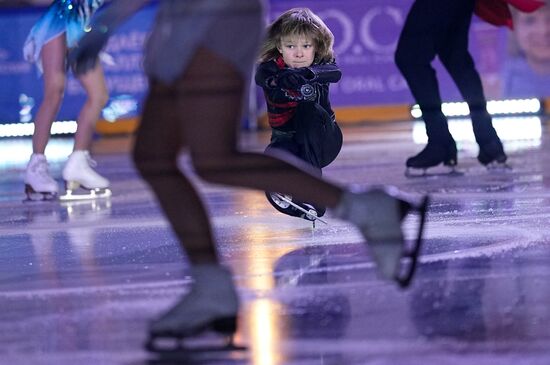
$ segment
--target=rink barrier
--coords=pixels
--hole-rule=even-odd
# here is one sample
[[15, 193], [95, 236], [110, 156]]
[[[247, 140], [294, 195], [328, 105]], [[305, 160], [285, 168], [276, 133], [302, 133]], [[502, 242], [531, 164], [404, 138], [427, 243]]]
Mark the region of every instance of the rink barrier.
[[[343, 107], [335, 108], [336, 119], [341, 126], [356, 125], [368, 123], [377, 123], [403, 121], [407, 121], [412, 119], [410, 114], [411, 106], [406, 104], [397, 104], [393, 105], [362, 106], [358, 107]], [[114, 123], [104, 120], [100, 120], [97, 124], [97, 133], [100, 135], [117, 135], [130, 134], [134, 133], [137, 128], [139, 121], [139, 116], [133, 118], [119, 119]], [[267, 118], [267, 114], [264, 113], [258, 116], [258, 129], [269, 129]], [[542, 101], [543, 109], [542, 115], [550, 115], [550, 98], [547, 98]]]

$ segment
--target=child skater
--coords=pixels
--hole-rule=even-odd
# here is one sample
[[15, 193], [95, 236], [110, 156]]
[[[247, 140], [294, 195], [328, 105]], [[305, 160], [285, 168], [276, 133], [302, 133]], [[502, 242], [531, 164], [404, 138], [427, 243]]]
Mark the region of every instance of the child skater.
[[[320, 179], [308, 163], [296, 159], [292, 161], [259, 153], [240, 151], [238, 147], [238, 133], [243, 103], [264, 25], [260, 0], [164, 0], [159, 3], [158, 13], [145, 52], [145, 69], [149, 77], [150, 85], [133, 153], [136, 166], [155, 194], [162, 209], [191, 263], [191, 274], [194, 280], [189, 292], [169, 310], [151, 323], [149, 349], [153, 351], [170, 351], [176, 348], [163, 348], [157, 339], [174, 339], [179, 342], [209, 330], [232, 337], [236, 330], [239, 301], [230, 271], [221, 264], [218, 258], [210, 219], [188, 173], [178, 168], [178, 155], [183, 148], [188, 152], [197, 175], [208, 182], [290, 194], [301, 200], [332, 208], [336, 217], [353, 222], [365, 237], [382, 275], [405, 286], [411, 280], [413, 269], [404, 274], [400, 269], [405, 252], [401, 221], [410, 209], [420, 209], [406, 200], [394, 188], [382, 187], [361, 191], [352, 191]], [[148, 0], [116, 0], [97, 19], [91, 30], [71, 54], [70, 59], [78, 73], [96, 65], [98, 53], [117, 24]]]
[[[333, 52], [334, 36], [322, 20], [308, 8], [295, 8], [287, 11], [278, 17], [268, 28], [266, 38], [260, 51], [260, 63], [256, 69], [255, 83], [263, 89], [267, 105], [269, 122], [272, 129], [271, 141], [266, 150], [268, 154], [275, 149], [284, 150], [312, 165], [317, 176], [322, 176], [322, 168], [331, 163], [337, 156], [342, 146], [342, 135], [329, 101], [329, 84], [338, 82], [342, 75], [335, 62]], [[276, 209], [286, 214], [312, 220], [324, 215], [326, 207], [294, 200], [293, 202], [304, 210], [299, 210], [289, 203], [293, 197], [276, 193], [266, 192], [267, 198]]]
[[[38, 193], [45, 199], [55, 198], [58, 193], [58, 185], [48, 172], [48, 164], [44, 154], [50, 135], [51, 125], [60, 107], [64, 94], [67, 72], [66, 58], [68, 50], [75, 47], [88, 26], [91, 16], [102, 4], [104, 0], [55, 0], [32, 28], [24, 45], [24, 56], [26, 60], [36, 63], [39, 71], [43, 74], [44, 96], [34, 121], [33, 151], [26, 169], [24, 178], [26, 195], [31, 200]], [[102, 190], [104, 194], [110, 182], [91, 168], [96, 164], [90, 157], [89, 152], [95, 124], [103, 107], [109, 98], [102, 68], [98, 61], [94, 67], [83, 74], [77, 76], [87, 95], [87, 99], [78, 116], [73, 151], [64, 167], [62, 175], [66, 183], [68, 195], [79, 186], [89, 190]]]

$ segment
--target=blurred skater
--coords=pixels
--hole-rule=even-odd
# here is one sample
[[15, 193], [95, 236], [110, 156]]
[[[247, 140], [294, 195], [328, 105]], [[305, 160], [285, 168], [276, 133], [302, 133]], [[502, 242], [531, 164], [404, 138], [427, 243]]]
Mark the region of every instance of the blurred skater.
[[[24, 179], [26, 196], [32, 200], [41, 195], [45, 199], [55, 198], [58, 194], [58, 184], [49, 174], [47, 160], [44, 153], [50, 137], [51, 126], [60, 108], [64, 94], [68, 69], [66, 58], [69, 50], [77, 46], [80, 39], [89, 25], [92, 15], [103, 4], [103, 0], [55, 0], [32, 28], [24, 45], [24, 55], [25, 59], [36, 64], [43, 77], [44, 89], [44, 96], [34, 121], [33, 146], [33, 153], [27, 166]], [[73, 197], [72, 192], [81, 186], [91, 193], [82, 197], [96, 197], [110, 194], [108, 180], [94, 171], [95, 162], [91, 158], [89, 152], [96, 123], [102, 109], [108, 100], [108, 93], [101, 65], [97, 61], [94, 67], [81, 74], [76, 76], [87, 94], [87, 99], [77, 118], [77, 129], [74, 139], [74, 148], [63, 170], [62, 175], [66, 185], [68, 195]]]
[[[145, 68], [150, 80], [150, 86], [133, 153], [135, 164], [156, 195], [161, 207], [189, 258], [194, 282], [189, 292], [171, 309], [151, 323], [149, 349], [161, 352], [157, 338], [182, 340], [210, 330], [230, 337], [236, 330], [239, 301], [230, 271], [222, 266], [218, 258], [210, 220], [203, 204], [187, 173], [178, 168], [178, 157], [182, 149], [189, 152], [196, 174], [207, 182], [290, 194], [302, 200], [333, 208], [335, 216], [355, 223], [365, 237], [383, 276], [406, 285], [412, 276], [412, 270], [403, 275], [400, 271], [401, 259], [405, 254], [401, 220], [409, 210], [418, 208], [401, 198], [398, 190], [388, 187], [374, 188], [367, 191], [353, 192], [316, 177], [311, 166], [284, 152], [278, 158], [259, 153], [243, 152], [238, 149], [238, 133], [243, 102], [264, 27], [261, 2], [257, 0], [165, 0], [160, 2], [157, 17], [146, 49]], [[84, 72], [97, 63], [97, 55], [118, 23], [148, 1], [144, 0], [116, 0], [98, 19], [79, 47], [69, 57], [79, 72]]]

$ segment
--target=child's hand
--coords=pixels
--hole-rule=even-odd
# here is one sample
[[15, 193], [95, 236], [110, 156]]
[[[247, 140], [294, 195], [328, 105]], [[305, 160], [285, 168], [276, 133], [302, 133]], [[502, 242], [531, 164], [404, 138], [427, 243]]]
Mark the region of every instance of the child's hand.
[[[298, 89], [302, 86], [308, 83], [309, 81], [307, 77], [303, 75], [304, 72], [300, 69], [287, 69], [289, 70], [284, 70], [280, 72], [277, 76], [276, 82], [278, 86], [284, 89]], [[310, 71], [306, 69], [308, 72]]]

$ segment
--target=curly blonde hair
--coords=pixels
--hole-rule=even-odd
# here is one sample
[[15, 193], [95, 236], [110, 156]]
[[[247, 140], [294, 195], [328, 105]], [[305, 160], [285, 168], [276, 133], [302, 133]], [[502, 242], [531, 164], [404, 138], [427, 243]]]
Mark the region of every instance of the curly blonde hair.
[[333, 50], [334, 38], [333, 34], [322, 20], [308, 8], [293, 8], [283, 13], [272, 23], [268, 26], [265, 39], [260, 50], [259, 62], [265, 62], [274, 59], [280, 56], [279, 48], [283, 37], [294, 36], [305, 36], [313, 40], [315, 48], [315, 56], [314, 63], [325, 62], [331, 62], [335, 59]]

